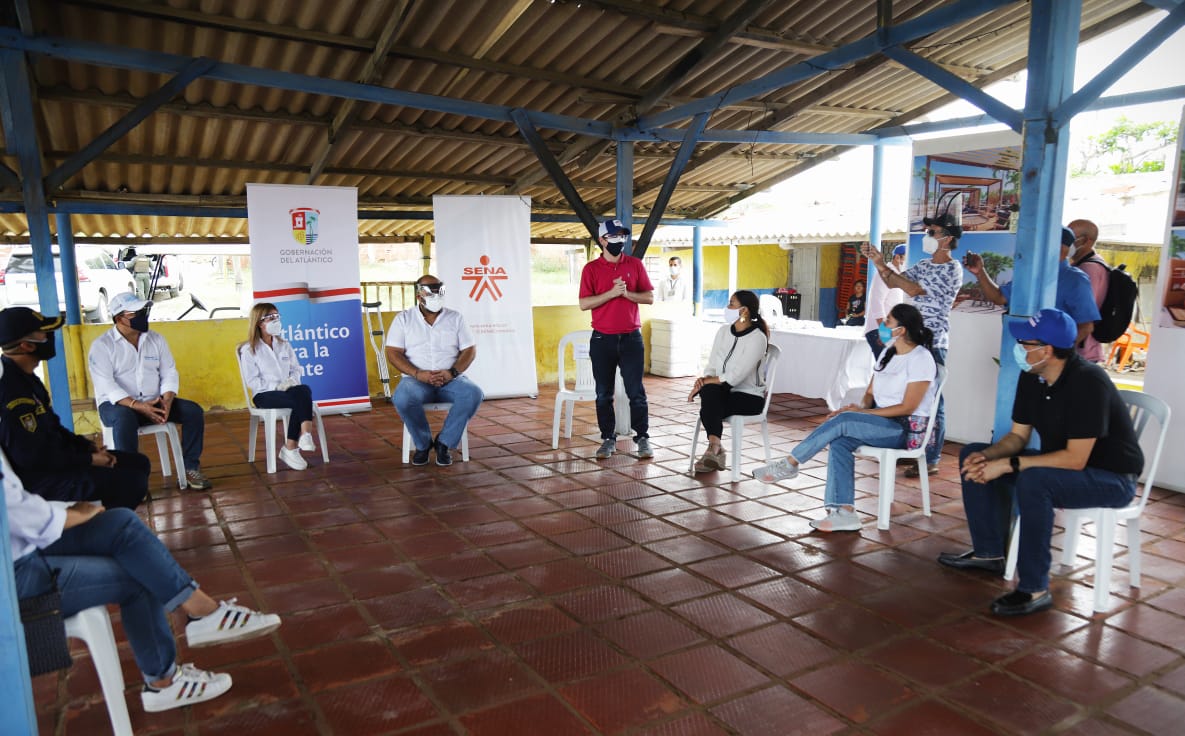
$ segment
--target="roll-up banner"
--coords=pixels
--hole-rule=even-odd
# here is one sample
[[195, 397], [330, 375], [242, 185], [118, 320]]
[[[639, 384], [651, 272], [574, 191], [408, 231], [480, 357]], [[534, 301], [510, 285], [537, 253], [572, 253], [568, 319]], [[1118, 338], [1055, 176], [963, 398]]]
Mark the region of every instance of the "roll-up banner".
[[247, 184], [247, 195], [252, 264], [253, 301], [275, 303], [281, 315], [284, 337], [291, 342], [304, 372], [302, 382], [309, 385], [321, 413], [341, 413], [370, 409], [362, 325], [356, 189], [347, 187]]
[[530, 198], [517, 196], [433, 196], [438, 276], [446, 286], [445, 306], [462, 313], [477, 343], [476, 359], [466, 374], [482, 388], [488, 398], [536, 395], [538, 390], [536, 369], [531, 291], [530, 248]]

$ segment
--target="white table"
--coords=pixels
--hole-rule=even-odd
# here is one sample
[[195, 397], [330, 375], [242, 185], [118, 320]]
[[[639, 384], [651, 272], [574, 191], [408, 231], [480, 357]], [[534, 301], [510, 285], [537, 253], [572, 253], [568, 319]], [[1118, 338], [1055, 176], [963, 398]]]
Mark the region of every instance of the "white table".
[[832, 410], [840, 407], [848, 391], [867, 386], [872, 368], [872, 353], [863, 335], [863, 327], [841, 327], [800, 330], [771, 330], [771, 342], [782, 350], [773, 389], [774, 393], [790, 393], [805, 397], [825, 399]]

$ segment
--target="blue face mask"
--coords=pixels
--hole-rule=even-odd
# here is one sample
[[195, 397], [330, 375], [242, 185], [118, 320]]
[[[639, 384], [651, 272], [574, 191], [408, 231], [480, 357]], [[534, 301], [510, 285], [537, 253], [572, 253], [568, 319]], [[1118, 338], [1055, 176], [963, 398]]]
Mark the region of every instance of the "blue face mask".
[[1045, 361], [1043, 360], [1035, 364], [1030, 364], [1027, 360], [1028, 351], [1026, 350], [1025, 346], [1019, 343], [1015, 343], [1013, 353], [1014, 360], [1019, 368], [1023, 372], [1030, 372], [1035, 368]]
[[893, 339], [893, 329], [886, 324], [883, 323], [877, 327], [877, 331], [878, 337], [883, 344], [886, 344]]

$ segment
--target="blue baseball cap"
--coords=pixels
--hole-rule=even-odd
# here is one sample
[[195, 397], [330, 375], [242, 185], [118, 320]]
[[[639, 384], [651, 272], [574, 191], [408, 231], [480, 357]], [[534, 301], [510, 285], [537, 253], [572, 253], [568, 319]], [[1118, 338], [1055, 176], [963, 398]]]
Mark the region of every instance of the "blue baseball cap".
[[1025, 321], [1010, 322], [1008, 326], [1011, 334], [1017, 341], [1038, 341], [1059, 348], [1073, 348], [1077, 337], [1077, 326], [1068, 314], [1058, 309], [1044, 309]]
[[620, 219], [607, 219], [601, 223], [599, 228], [598, 237], [604, 237], [613, 242], [622, 242], [626, 240], [630, 234], [630, 230], [624, 226]]
[[902, 255], [906, 255], [907, 250], [907, 246], [904, 244], [900, 244], [893, 248], [892, 255], [895, 256]]

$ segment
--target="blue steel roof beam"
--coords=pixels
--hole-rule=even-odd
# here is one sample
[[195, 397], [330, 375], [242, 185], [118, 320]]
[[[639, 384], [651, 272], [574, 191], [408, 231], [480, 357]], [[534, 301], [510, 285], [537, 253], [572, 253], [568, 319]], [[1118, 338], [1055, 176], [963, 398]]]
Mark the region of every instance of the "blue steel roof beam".
[[709, 113], [703, 112], [696, 116], [684, 132], [684, 136], [668, 173], [658, 193], [633, 252], [634, 257], [643, 258], [653, 235], [683, 172], [691, 158], [697, 143], [707, 123]]
[[1185, 2], [1174, 8], [1171, 12], [1092, 79], [1061, 103], [1054, 112], [1054, 123], [1058, 126], [1065, 125], [1138, 64], [1170, 37], [1185, 25]]
[[[219, 61], [203, 76], [211, 80], [312, 94], [505, 122], [514, 122], [509, 107], [359, 83], [267, 69]], [[27, 38], [12, 29], [0, 28], [0, 47], [103, 67], [111, 67], [158, 73], [179, 73], [192, 61], [192, 57], [122, 47], [64, 38], [42, 37]], [[606, 122], [538, 111], [530, 111], [531, 121], [539, 127], [610, 139], [614, 127]]]
[[702, 112], [712, 112], [720, 107], [761, 96], [792, 84], [830, 71], [834, 71], [879, 52], [886, 46], [900, 46], [948, 27], [988, 13], [996, 8], [1016, 2], [1016, 0], [959, 0], [920, 16], [805, 61], [794, 64], [747, 83], [734, 86], [725, 91], [641, 118], [637, 123], [640, 128], [656, 128], [691, 117]]
[[45, 180], [45, 190], [52, 193], [117, 141], [132, 130], [163, 105], [182, 92], [188, 85], [211, 69], [216, 62], [206, 57], [199, 57], [191, 61], [180, 71], [154, 92], [146, 97], [134, 108], [96, 137], [88, 144], [48, 174]]
[[598, 225], [595, 215], [583, 200], [557, 160], [539, 134], [527, 112], [516, 108], [511, 114], [522, 135], [561, 193], [588, 230], [593, 239], [597, 239]]
[[[871, 129], [869, 133], [886, 138], [895, 138], [905, 136], [914, 136], [927, 133], [985, 126], [1000, 123], [988, 114], [982, 114], [938, 121]], [[1116, 95], [1101, 98], [1086, 107], [1082, 112], [1093, 111], [1151, 103], [1176, 100], [1185, 98], [1185, 85]]]
[[1011, 107], [947, 70], [909, 50], [896, 46], [883, 48], [882, 53], [927, 80], [975, 105], [997, 120], [1020, 132], [1023, 126], [1022, 115]]
[[[707, 143], [757, 144], [786, 145], [833, 145], [850, 146], [875, 145], [881, 138], [871, 133], [839, 134], [785, 131], [745, 130], [727, 130], [716, 129], [704, 131], [698, 142]], [[657, 128], [649, 130], [627, 129], [619, 134], [619, 140], [633, 141], [678, 142], [684, 140], [686, 129]]]

